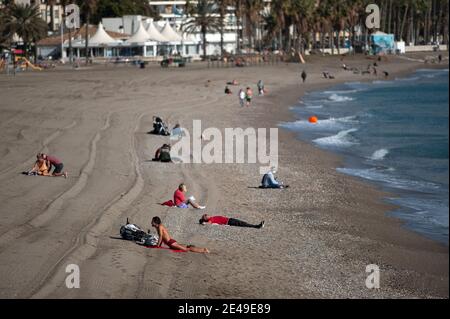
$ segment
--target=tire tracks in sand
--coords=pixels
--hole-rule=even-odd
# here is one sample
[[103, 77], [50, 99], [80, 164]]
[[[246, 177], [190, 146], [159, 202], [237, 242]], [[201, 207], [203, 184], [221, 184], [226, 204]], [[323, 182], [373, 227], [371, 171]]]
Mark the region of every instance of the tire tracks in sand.
[[[52, 265], [46, 273], [41, 275], [35, 283], [30, 285], [24, 294], [36, 298], [42, 298], [50, 294], [64, 282], [62, 278], [65, 273], [57, 273], [57, 268], [65, 261], [79, 265], [95, 254], [101, 235], [107, 232], [118, 218], [122, 216], [126, 210], [140, 194], [144, 188], [144, 180], [140, 168], [136, 142], [136, 134], [139, 130], [142, 118], [151, 112], [148, 111], [137, 117], [135, 129], [134, 133], [132, 137], [131, 148], [132, 163], [136, 175], [135, 180], [129, 191], [122, 196], [105, 207], [103, 214], [94, 219], [81, 230], [76, 238], [72, 247]], [[181, 107], [176, 109], [185, 111], [200, 106], [197, 104], [191, 107]], [[44, 216], [37, 220], [42, 220], [46, 221], [49, 219]], [[96, 136], [93, 142], [96, 142], [101, 138]], [[186, 102], [198, 101], [197, 99], [190, 101], [183, 101]], [[178, 101], [170, 104], [179, 104]], [[205, 104], [212, 102], [208, 101]]]

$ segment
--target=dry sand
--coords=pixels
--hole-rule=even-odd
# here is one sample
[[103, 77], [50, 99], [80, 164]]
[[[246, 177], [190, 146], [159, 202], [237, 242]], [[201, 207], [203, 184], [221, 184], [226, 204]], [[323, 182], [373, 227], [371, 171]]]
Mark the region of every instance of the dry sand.
[[[249, 164], [193, 164], [171, 165], [150, 162], [154, 152], [167, 139], [148, 135], [153, 115], [160, 115], [173, 125], [179, 123], [191, 130], [193, 119], [201, 119], [204, 128], [211, 127], [277, 127], [278, 122], [293, 119], [289, 109], [306, 90], [317, 89], [344, 81], [368, 80], [375, 77], [356, 75], [338, 69], [341, 63], [338, 57], [311, 57], [305, 66], [295, 64], [235, 69], [208, 69], [192, 65], [185, 69], [162, 70], [156, 66], [142, 70], [130, 67], [99, 67], [20, 74], [14, 78], [0, 75], [0, 155], [3, 161], [0, 171], [0, 298], [331, 298], [409, 298], [413, 297], [448, 298], [448, 247], [435, 243], [403, 228], [401, 222], [384, 214], [391, 207], [383, 203], [384, 193], [363, 182], [335, 172], [340, 158], [295, 139], [293, 134], [280, 129], [280, 178], [293, 186], [287, 190], [264, 191], [253, 188], [260, 183], [259, 165]], [[206, 246], [213, 252], [209, 255], [181, 254], [144, 248], [133, 243], [117, 239], [119, 228], [127, 218], [148, 229], [152, 216], [160, 216], [175, 239], [182, 243]], [[262, 230], [197, 225], [203, 212], [162, 207], [157, 204], [170, 198], [180, 182], [187, 183], [190, 193], [207, 206], [209, 215], [226, 215], [256, 223], [264, 219], [268, 225]], [[19, 173], [30, 168], [39, 150], [62, 158], [70, 178], [28, 177]], [[257, 80], [263, 79], [269, 91], [269, 96], [255, 98], [252, 108], [242, 109], [238, 106], [236, 87], [233, 96], [223, 95], [225, 81], [238, 79], [242, 85], [255, 87]], [[394, 78], [426, 65], [420, 62], [391, 58], [378, 69], [388, 69]], [[365, 287], [366, 265], [375, 263], [381, 267], [381, 289], [371, 291]], [[81, 289], [70, 289], [65, 287], [66, 265], [79, 264], [81, 272]], [[366, 68], [368, 61], [364, 56], [344, 60], [351, 67]], [[326, 69], [338, 77], [333, 81], [321, 78], [320, 72]], [[310, 74], [307, 84], [300, 84], [299, 73], [303, 68]]]

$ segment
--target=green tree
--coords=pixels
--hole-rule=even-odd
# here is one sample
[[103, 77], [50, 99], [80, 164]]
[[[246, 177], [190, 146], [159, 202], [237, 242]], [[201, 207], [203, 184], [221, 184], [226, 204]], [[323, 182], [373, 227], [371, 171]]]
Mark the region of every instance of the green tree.
[[85, 50], [86, 56], [85, 60], [86, 62], [86, 66], [89, 62], [89, 25], [92, 14], [96, 12], [95, 11], [97, 7], [97, 0], [79, 0], [78, 3], [80, 7], [81, 12], [84, 14], [85, 30]]
[[219, 17], [220, 15], [214, 2], [207, 0], [198, 0], [195, 5], [188, 0], [186, 4], [186, 11], [189, 17], [187, 22], [183, 26], [183, 31], [189, 33], [193, 33], [199, 30], [202, 35], [203, 55], [203, 59], [206, 60], [207, 56], [206, 47], [207, 49], [207, 40], [206, 36], [209, 32], [213, 33], [215, 32], [219, 32], [221, 25]]
[[95, 23], [99, 23], [102, 18], [111, 17], [120, 17], [126, 15], [139, 15], [148, 16], [156, 18], [158, 17], [158, 15], [150, 4], [148, 0], [98, 0], [97, 8], [93, 14], [92, 19]]
[[263, 0], [244, 0], [244, 5], [243, 3], [244, 8], [245, 24], [245, 29], [247, 37], [247, 44], [249, 48], [253, 49], [256, 47], [257, 37], [255, 33], [257, 29], [261, 29], [262, 14], [265, 4]]
[[44, 20], [41, 19], [38, 6], [33, 5], [11, 4], [3, 10], [2, 17], [2, 33], [4, 38], [10, 43], [12, 43], [14, 35], [16, 35], [22, 39], [24, 45], [26, 58], [29, 56], [29, 45], [32, 43], [37, 41], [46, 36], [47, 26]]
[[231, 0], [217, 0], [218, 9], [219, 13], [220, 33], [221, 38], [220, 43], [221, 56], [223, 59], [224, 53], [224, 41], [225, 25], [225, 21], [227, 17], [228, 9], [228, 7], [234, 2]]

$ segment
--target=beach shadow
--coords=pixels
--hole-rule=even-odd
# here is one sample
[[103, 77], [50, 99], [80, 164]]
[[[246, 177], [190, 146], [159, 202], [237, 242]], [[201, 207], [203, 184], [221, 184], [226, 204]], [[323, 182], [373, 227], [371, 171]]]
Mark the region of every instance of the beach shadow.
[[287, 185], [282, 188], [264, 188], [260, 187], [248, 186], [248, 189], [252, 189], [265, 190], [281, 190], [291, 188], [289, 187], [291, 186]]
[[110, 239], [119, 240], [123, 241], [127, 241], [127, 240], [121, 237], [113, 236], [109, 236]]

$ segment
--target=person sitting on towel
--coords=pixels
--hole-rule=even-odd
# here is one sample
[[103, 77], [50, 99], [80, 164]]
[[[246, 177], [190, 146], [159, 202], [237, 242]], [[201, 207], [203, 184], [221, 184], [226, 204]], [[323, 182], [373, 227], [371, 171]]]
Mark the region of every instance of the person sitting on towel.
[[288, 188], [286, 187], [288, 186], [284, 186], [282, 182], [278, 182], [275, 177], [274, 174], [276, 174], [276, 170], [273, 166], [273, 168], [263, 176], [261, 188], [276, 189]]
[[166, 163], [168, 163], [172, 162], [170, 153], [171, 149], [171, 145], [167, 144], [164, 144], [162, 147], [158, 148], [158, 149], [155, 154], [155, 158], [152, 160], [154, 161]]
[[162, 223], [161, 219], [157, 216], [152, 218], [152, 226], [157, 230], [159, 238], [158, 242], [157, 247], [161, 247], [163, 243], [167, 245], [170, 249], [175, 250], [180, 250], [185, 252], [204, 253], [209, 253], [209, 250], [206, 248], [202, 248], [191, 246], [193, 245], [184, 246], [180, 244], [170, 236], [166, 227]]
[[174, 203], [178, 208], [182, 208], [185, 209], [189, 208], [189, 205], [196, 209], [206, 209], [206, 207], [205, 206], [201, 206], [196, 203], [195, 204], [195, 199], [192, 195], [189, 199], [186, 199], [185, 194], [187, 192], [187, 188], [185, 184], [180, 184], [179, 188], [175, 191], [174, 196]]
[[228, 86], [228, 84], [225, 88], [225, 94], [229, 95], [233, 93], [232, 92]]
[[209, 216], [206, 214], [202, 216], [202, 217], [199, 221], [199, 223], [203, 225], [208, 223], [210, 224], [225, 225], [239, 227], [255, 228], [260, 229], [264, 227], [265, 226], [265, 222], [263, 220], [260, 224], [256, 225], [250, 224], [244, 221], [232, 218], [221, 216]]

